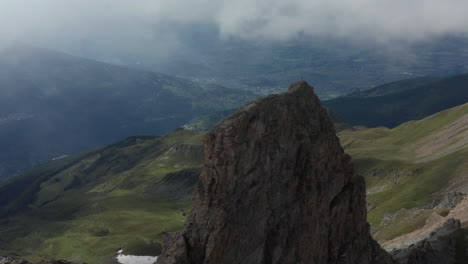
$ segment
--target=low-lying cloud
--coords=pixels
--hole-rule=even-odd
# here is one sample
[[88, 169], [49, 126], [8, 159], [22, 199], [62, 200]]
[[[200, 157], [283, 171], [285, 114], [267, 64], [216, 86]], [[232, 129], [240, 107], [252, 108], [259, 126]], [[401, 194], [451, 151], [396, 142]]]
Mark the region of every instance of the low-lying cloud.
[[216, 19], [222, 33], [252, 37], [261, 37], [277, 39], [283, 39], [292, 37], [298, 34], [315, 35], [327, 35], [352, 38], [401, 39], [417, 40], [423, 38], [446, 34], [466, 34], [468, 30], [466, 26], [468, 22], [468, 2], [461, 0], [448, 0], [444, 1], [432, 0], [305, 0], [293, 0], [285, 1], [279, 0], [257, 1], [240, 0], [231, 2], [223, 6], [219, 12], [220, 16]]
[[282, 41], [301, 36], [328, 36], [354, 40], [373, 40], [383, 42], [396, 40], [415, 41], [448, 34], [463, 35], [468, 34], [468, 1], [464, 0], [276, 0], [102, 0], [0, 0], [0, 40], [6, 41], [11, 40], [52, 47], [67, 47], [71, 49], [77, 49], [89, 40], [96, 45], [107, 45], [111, 43], [116, 49], [139, 45], [143, 46], [162, 45], [177, 45], [177, 30], [171, 31], [171, 25], [184, 25], [197, 24], [210, 25], [216, 28], [220, 38], [235, 37], [246, 39], [256, 39]]

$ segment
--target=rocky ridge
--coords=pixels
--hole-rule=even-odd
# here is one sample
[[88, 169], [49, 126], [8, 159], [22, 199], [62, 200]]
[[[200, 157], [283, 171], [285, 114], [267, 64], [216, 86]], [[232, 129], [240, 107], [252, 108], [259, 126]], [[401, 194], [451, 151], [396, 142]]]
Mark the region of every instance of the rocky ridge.
[[[462, 241], [468, 238], [462, 238], [464, 232], [461, 228], [468, 223], [468, 197], [456, 194], [451, 196], [457, 197], [458, 203], [445, 217], [438, 214], [434, 213], [427, 219], [424, 227], [386, 242], [381, 246], [392, 255], [398, 264], [450, 264], [455, 263], [456, 253], [457, 247], [462, 248], [463, 244], [460, 240], [456, 241], [458, 236]], [[468, 259], [468, 248], [463, 248], [459, 254], [458, 258]], [[447, 198], [443, 200], [454, 200], [454, 198]]]
[[[416, 237], [407, 237], [407, 240], [401, 243], [396, 243], [383, 245], [390, 250], [390, 253], [398, 264], [451, 264], [455, 263], [457, 242], [456, 237], [461, 231], [461, 226], [459, 221], [452, 218], [442, 222], [436, 217], [431, 217], [432, 221], [438, 222], [423, 231], [422, 229]], [[392, 245], [397, 247], [393, 248], [390, 248]]]
[[195, 263], [199, 264], [232, 263], [254, 264], [261, 263], [393, 263], [391, 259], [371, 237], [366, 219], [365, 184], [363, 178], [356, 175], [350, 157], [343, 152], [331, 121], [312, 88], [306, 82], [299, 82], [290, 86], [288, 92], [278, 95], [273, 95], [254, 101], [215, 126], [205, 137], [205, 162], [194, 205], [183, 231], [167, 235], [162, 256], [158, 258], [157, 264], [176, 264]]

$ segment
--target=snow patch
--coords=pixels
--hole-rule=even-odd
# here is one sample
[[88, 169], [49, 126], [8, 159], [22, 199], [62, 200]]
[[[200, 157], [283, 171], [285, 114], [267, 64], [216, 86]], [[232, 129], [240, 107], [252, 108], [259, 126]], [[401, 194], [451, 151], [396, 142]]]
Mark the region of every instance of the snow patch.
[[125, 255], [123, 254], [123, 250], [119, 250], [117, 253], [118, 253], [117, 257], [117, 261], [121, 264], [152, 264], [156, 262], [157, 258], [157, 256], [143, 256]]

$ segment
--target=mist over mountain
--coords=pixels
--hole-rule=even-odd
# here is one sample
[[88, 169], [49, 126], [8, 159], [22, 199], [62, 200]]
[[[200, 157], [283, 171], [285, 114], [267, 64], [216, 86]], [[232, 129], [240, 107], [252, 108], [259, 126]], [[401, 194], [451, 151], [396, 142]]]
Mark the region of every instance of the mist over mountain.
[[31, 167], [50, 159], [100, 146], [133, 135], [160, 135], [182, 126], [197, 116], [233, 108], [246, 101], [253, 99], [254, 95], [244, 91], [228, 89], [221, 86], [201, 86], [189, 81], [151, 72], [139, 71], [80, 58], [48, 50], [21, 46], [17, 46], [4, 50], [0, 55], [0, 149], [0, 178]]
[[459, 74], [468, 71], [467, 31], [466, 4], [455, 0], [440, 2], [431, 0], [403, 1], [381, 1], [377, 4], [369, 0], [326, 1], [322, 0], [309, 1], [299, 0], [285, 2], [276, 0], [262, 1], [224, 1], [205, 0], [196, 2], [184, 0], [140, 1], [136, 3], [123, 0], [68, 1], [48, 0], [37, 2], [3, 0], [0, 16], [0, 44], [15, 41], [61, 51], [83, 57], [185, 77], [200, 83], [217, 83], [233, 88], [241, 88], [264, 94], [281, 91], [281, 87], [299, 79], [305, 79], [319, 87], [317, 93], [324, 99], [346, 94], [353, 90], [377, 85], [410, 77]]
[[299, 79], [306, 80], [317, 85], [317, 94], [324, 99], [345, 95], [358, 89], [369, 88], [390, 82], [413, 77], [434, 76], [444, 76], [464, 73], [468, 71], [468, 38], [447, 36], [401, 46], [390, 47], [376, 44], [344, 42], [336, 38], [318, 38], [312, 39], [304, 37], [282, 42], [261, 41], [255, 42], [237, 39], [219, 40], [215, 32], [193, 31], [185, 37], [187, 48], [179, 55], [173, 55], [167, 60], [157, 60], [138, 56], [121, 61], [128, 66], [163, 72], [190, 79], [199, 83], [219, 83], [229, 87], [253, 91], [263, 95], [279, 92], [286, 85]]
[[[58, 44], [73, 43], [88, 38], [103, 43], [112, 43], [117, 47], [149, 40], [157, 40], [165, 25], [190, 25], [203, 24], [210, 25], [218, 29], [221, 38], [236, 37], [247, 39], [287, 40], [299, 36], [334, 36], [349, 40], [368, 40], [373, 42], [404, 41], [413, 41], [451, 34], [467, 34], [468, 30], [465, 26], [468, 21], [464, 11], [468, 8], [468, 3], [456, 0], [447, 0], [442, 3], [436, 0], [414, 0], [410, 2], [402, 0], [385, 0], [377, 2], [370, 0], [357, 0], [333, 1], [319, 0], [312, 1], [294, 0], [286, 2], [280, 0], [258, 1], [239, 0], [235, 2], [224, 0], [203, 0], [195, 2], [188, 0], [162, 0], [158, 1], [144, 0], [136, 2], [121, 0], [86, 0], [78, 1], [44, 0], [39, 2], [23, 0], [2, 0], [1, 23], [2, 38], [30, 39], [38, 42], [51, 43], [55, 40], [59, 40]], [[121, 43], [114, 43], [119, 37]]]

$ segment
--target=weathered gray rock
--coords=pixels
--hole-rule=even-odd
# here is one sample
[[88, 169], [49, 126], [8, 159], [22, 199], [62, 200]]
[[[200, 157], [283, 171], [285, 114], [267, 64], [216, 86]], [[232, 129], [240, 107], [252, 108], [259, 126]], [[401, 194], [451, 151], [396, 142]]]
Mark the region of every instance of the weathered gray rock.
[[362, 177], [356, 176], [350, 157], [343, 152], [331, 121], [312, 88], [304, 81], [292, 85], [286, 93], [270, 96], [253, 102], [218, 124], [205, 137], [205, 163], [199, 184], [194, 207], [182, 232], [169, 234], [166, 239], [162, 255], [158, 259], [157, 264], [253, 264], [346, 263], [350, 264], [383, 263], [392, 263], [391, 259], [370, 236], [366, 217], [365, 184]]
[[392, 251], [391, 254], [398, 264], [455, 264], [456, 244], [456, 237], [461, 231], [460, 221], [453, 219], [449, 219], [440, 227], [431, 233], [430, 236], [408, 247], [401, 249]]
[[11, 257], [4, 257], [0, 256], [0, 264], [31, 264], [31, 263], [25, 260], [21, 259], [15, 259]]
[[433, 209], [442, 208], [455, 208], [466, 196], [467, 195], [461, 192], [451, 192], [436, 200], [431, 204], [429, 208], [435, 208]]

